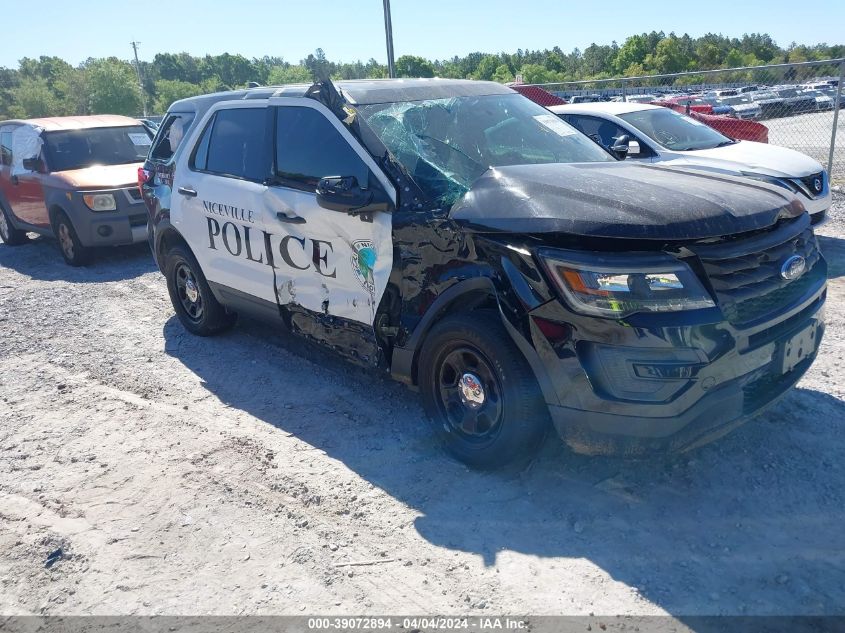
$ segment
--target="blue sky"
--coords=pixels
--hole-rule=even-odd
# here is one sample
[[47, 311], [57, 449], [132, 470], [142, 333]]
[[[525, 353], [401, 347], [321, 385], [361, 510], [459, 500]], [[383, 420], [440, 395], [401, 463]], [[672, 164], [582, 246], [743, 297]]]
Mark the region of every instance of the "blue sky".
[[[3, 27], [0, 31], [0, 66], [15, 66], [23, 56], [57, 55], [75, 64], [89, 57], [117, 56], [128, 59], [131, 55], [130, 40], [140, 41], [140, 58], [149, 60], [158, 52], [188, 52], [194, 55], [240, 53], [248, 57], [274, 55], [296, 62], [321, 46], [332, 61], [385, 60], [382, 0], [310, 0], [304, 3], [279, 0], [174, 0], [146, 2], [142, 0], [43, 0], [34, 4], [13, 0], [3, 3]], [[494, 52], [559, 47], [566, 51], [596, 43], [621, 42], [630, 34], [654, 30], [701, 35], [710, 31], [738, 37], [747, 32], [769, 32], [782, 47], [793, 41], [801, 43], [842, 43], [845, 39], [845, 0], [818, 0], [807, 4], [778, 0], [759, 1], [725, 0], [653, 2], [648, 0], [559, 2], [536, 0], [391, 0], [396, 57], [407, 53], [442, 59], [475, 51]]]

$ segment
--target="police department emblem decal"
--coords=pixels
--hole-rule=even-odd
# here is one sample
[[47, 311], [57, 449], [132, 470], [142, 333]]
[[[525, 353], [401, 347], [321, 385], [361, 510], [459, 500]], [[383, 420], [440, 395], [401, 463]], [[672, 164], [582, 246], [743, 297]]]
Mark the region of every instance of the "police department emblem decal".
[[352, 269], [358, 281], [371, 295], [375, 294], [374, 268], [377, 258], [377, 253], [370, 240], [358, 240], [352, 243], [352, 252], [351, 261]]

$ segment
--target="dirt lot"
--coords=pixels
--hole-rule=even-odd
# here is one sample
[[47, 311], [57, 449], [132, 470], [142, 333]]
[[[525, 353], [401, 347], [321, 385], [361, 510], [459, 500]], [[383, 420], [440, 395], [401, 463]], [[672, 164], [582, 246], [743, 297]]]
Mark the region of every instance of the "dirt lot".
[[326, 614], [330, 613], [695, 614], [845, 614], [845, 313], [845, 200], [840, 198], [820, 241], [831, 263], [827, 332], [820, 358], [798, 387], [774, 409], [716, 444], [682, 456], [638, 462], [573, 456], [553, 439], [528, 471], [510, 475], [474, 473], [445, 457], [432, 442], [417, 397], [396, 383], [361, 371], [256, 322], [244, 322], [220, 339], [199, 339], [186, 334], [173, 315], [164, 284], [145, 247], [108, 253], [85, 270], [65, 267], [54, 244], [41, 238], [23, 247], [0, 249], [0, 614]]

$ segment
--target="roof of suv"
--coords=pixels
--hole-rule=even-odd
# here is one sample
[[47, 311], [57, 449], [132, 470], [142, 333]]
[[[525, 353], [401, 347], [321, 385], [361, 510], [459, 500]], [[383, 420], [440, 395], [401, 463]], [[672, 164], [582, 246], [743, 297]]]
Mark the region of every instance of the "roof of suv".
[[21, 124], [37, 126], [47, 131], [72, 130], [111, 127], [134, 126], [141, 125], [137, 119], [119, 115], [92, 115], [86, 116], [52, 117], [0, 121], [0, 124]]
[[[350, 103], [358, 105], [459, 97], [516, 93], [511, 89], [497, 82], [432, 78], [421, 79], [370, 79], [333, 81], [336, 87]], [[203, 110], [221, 100], [237, 100], [266, 99], [274, 96], [303, 97], [313, 84], [291, 84], [280, 86], [268, 86], [202, 95], [188, 98], [175, 102], [170, 109], [178, 111], [182, 108], [193, 110]]]

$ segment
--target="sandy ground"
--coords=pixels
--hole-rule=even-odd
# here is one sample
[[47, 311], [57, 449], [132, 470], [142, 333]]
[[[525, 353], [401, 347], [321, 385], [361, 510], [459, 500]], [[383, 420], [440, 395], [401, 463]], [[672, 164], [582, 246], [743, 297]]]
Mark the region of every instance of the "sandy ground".
[[173, 315], [162, 279], [144, 247], [108, 252], [85, 270], [65, 267], [53, 242], [41, 239], [18, 248], [0, 248], [0, 614], [469, 614], [845, 614], [845, 467], [842, 460], [845, 425], [845, 203], [841, 196], [820, 242], [831, 263], [827, 334], [818, 361], [799, 385], [776, 408], [717, 443], [686, 455], [637, 462], [570, 455], [554, 437], [528, 471], [508, 475], [471, 472], [443, 455], [432, 442], [417, 396], [387, 379], [358, 370], [317, 349], [248, 320], [220, 338], [198, 339], [186, 333]]

